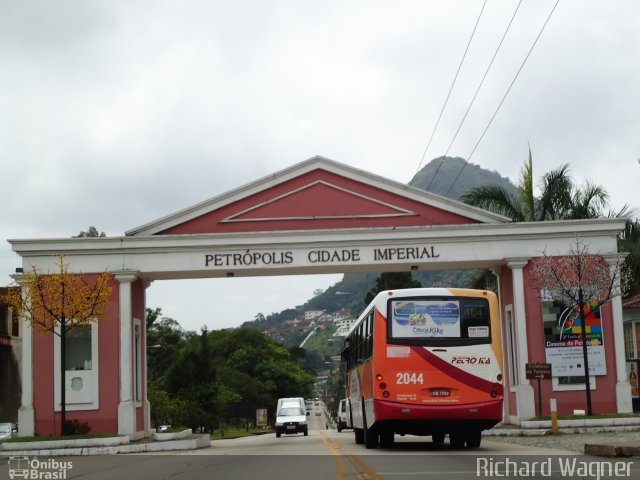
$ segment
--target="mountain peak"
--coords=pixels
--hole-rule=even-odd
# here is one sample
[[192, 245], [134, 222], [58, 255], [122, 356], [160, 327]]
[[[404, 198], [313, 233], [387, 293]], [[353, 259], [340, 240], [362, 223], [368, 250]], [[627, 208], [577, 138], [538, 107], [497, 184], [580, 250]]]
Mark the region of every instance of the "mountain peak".
[[439, 157], [432, 160], [419, 171], [408, 184], [412, 186], [458, 200], [471, 189], [481, 185], [496, 184], [505, 188], [509, 191], [514, 191], [515, 187], [509, 179], [501, 176], [498, 172], [485, 169], [460, 157]]

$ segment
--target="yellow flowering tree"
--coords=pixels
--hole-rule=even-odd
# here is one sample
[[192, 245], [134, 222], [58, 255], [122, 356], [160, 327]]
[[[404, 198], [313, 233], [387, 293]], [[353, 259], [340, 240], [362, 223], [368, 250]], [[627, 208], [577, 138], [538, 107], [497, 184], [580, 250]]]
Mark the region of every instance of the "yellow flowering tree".
[[59, 257], [57, 273], [40, 273], [33, 267], [31, 272], [23, 274], [17, 281], [18, 288], [10, 288], [4, 300], [20, 318], [29, 321], [33, 328], [42, 333], [50, 332], [60, 337], [60, 370], [61, 414], [60, 431], [65, 434], [66, 413], [65, 396], [66, 346], [66, 335], [74, 328], [85, 325], [103, 316], [112, 290], [108, 283], [110, 275], [107, 271], [96, 275], [86, 275], [69, 273], [68, 266], [64, 261], [64, 257]]

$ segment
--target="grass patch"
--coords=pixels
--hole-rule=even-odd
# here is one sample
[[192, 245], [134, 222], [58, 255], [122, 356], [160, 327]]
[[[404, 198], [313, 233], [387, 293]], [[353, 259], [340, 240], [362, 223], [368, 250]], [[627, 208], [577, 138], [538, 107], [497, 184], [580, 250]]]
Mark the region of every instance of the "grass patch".
[[[590, 416], [586, 415], [571, 415], [557, 416], [558, 420], [573, 420], [596, 419], [626, 418], [640, 418], [640, 414], [637, 413], [633, 414], [627, 414], [621, 413], [619, 414], [594, 414]], [[530, 421], [550, 421], [552, 417], [548, 416], [538, 416], [530, 419]]]
[[274, 430], [262, 428], [263, 429], [249, 429], [248, 431], [245, 429], [227, 428], [219, 429], [212, 432], [210, 436], [211, 440], [230, 439], [256, 435], [260, 435], [274, 432]]
[[102, 438], [119, 437], [124, 436], [113, 433], [101, 433], [97, 434], [76, 435], [58, 436], [42, 436], [20, 437], [14, 437], [3, 441], [9, 443], [41, 442], [44, 441], [59, 441], [70, 440], [85, 439]]

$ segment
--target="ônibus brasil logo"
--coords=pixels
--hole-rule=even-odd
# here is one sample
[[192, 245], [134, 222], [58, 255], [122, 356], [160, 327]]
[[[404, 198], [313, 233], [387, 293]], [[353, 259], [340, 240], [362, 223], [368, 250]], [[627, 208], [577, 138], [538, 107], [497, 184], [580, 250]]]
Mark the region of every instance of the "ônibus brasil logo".
[[63, 480], [67, 479], [67, 470], [70, 470], [73, 466], [71, 461], [60, 461], [53, 459], [41, 460], [36, 457], [31, 458], [24, 456], [13, 456], [8, 459], [9, 475], [10, 479], [19, 478], [37, 480]]

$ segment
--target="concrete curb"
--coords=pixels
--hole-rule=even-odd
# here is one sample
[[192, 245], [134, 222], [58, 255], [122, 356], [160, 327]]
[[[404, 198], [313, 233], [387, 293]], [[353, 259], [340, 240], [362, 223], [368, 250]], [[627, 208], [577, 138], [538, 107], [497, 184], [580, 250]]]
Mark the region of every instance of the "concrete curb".
[[153, 438], [157, 441], [166, 441], [184, 439], [189, 437], [193, 434], [191, 429], [187, 429], [177, 432], [158, 432], [154, 433]]
[[[528, 437], [537, 436], [553, 435], [551, 428], [529, 428], [525, 429], [515, 428], [495, 428], [493, 429], [483, 431], [483, 436], [489, 437], [494, 436], [524, 436]], [[640, 425], [627, 425], [625, 426], [612, 426], [590, 427], [569, 427], [559, 428], [559, 434], [571, 434], [590, 433], [611, 432], [640, 431]]]
[[[193, 450], [211, 447], [210, 434], [199, 434], [187, 439], [157, 441], [134, 443], [127, 443], [111, 445], [55, 448], [59, 445], [48, 448], [41, 444], [60, 443], [56, 441], [17, 443], [11, 445], [22, 446], [22, 450], [16, 448], [0, 450], [0, 457], [13, 456], [69, 456], [92, 455], [105, 455], [135, 453], [150, 452], [157, 452], [177, 450]], [[94, 440], [105, 440], [103, 439], [91, 439]]]
[[[612, 419], [587, 419], [559, 421], [559, 436], [569, 434], [589, 434], [605, 432], [619, 432], [640, 431], [640, 418], [614, 418]], [[527, 421], [521, 423], [520, 427], [511, 428], [504, 426], [499, 426], [492, 429], [483, 431], [483, 437], [521, 437], [552, 436], [551, 421]], [[631, 457], [640, 456], [640, 444], [621, 443], [619, 444], [584, 444], [583, 452], [588, 455], [607, 457]]]
[[69, 449], [95, 447], [112, 447], [114, 446], [128, 444], [130, 441], [128, 436], [115, 436], [113, 437], [95, 438], [64, 440], [48, 440], [28, 442], [4, 443], [0, 443], [0, 452], [6, 451], [37, 450], [46, 450]]
[[498, 429], [494, 429], [484, 430], [481, 434], [486, 437], [497, 436], [543, 436], [551, 433], [545, 429], [519, 429], [515, 428], [511, 429], [503, 428]]
[[[593, 419], [589, 418], [569, 420], [558, 420], [558, 428], [582, 428], [601, 427], [624, 426], [636, 426], [640, 427], [640, 418], [635, 418], [623, 417], [621, 418], [607, 418]], [[521, 428], [532, 428], [536, 429], [543, 428], [551, 428], [551, 420], [544, 420], [542, 421], [523, 421], [520, 423]]]

